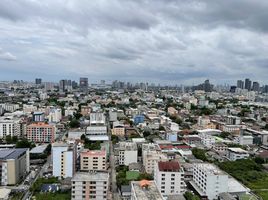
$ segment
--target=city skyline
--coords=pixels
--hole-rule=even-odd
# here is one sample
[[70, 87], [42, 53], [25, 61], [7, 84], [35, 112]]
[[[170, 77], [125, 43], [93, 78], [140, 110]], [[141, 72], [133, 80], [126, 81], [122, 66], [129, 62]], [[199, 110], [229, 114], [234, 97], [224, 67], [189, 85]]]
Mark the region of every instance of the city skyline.
[[18, 1], [2, 0], [0, 4], [0, 56], [0, 80], [12, 80], [16, 79], [33, 80], [37, 76], [49, 81], [56, 81], [63, 78], [74, 79], [84, 76], [95, 82], [102, 79], [109, 81], [117, 80], [136, 82], [151, 82], [167, 84], [182, 84], [191, 85], [200, 83], [207, 79], [216, 84], [222, 84], [226, 83], [236, 85], [236, 80], [248, 77], [252, 80], [257, 80], [264, 85], [268, 71], [267, 64], [268, 51], [267, 29], [267, 15], [268, 2], [263, 0], [257, 2], [246, 0], [217, 2], [210, 0], [205, 2], [176, 0], [167, 2], [163, 0], [153, 1], [101, 1], [97, 2], [87, 1], [30, 1], [26, 0]]

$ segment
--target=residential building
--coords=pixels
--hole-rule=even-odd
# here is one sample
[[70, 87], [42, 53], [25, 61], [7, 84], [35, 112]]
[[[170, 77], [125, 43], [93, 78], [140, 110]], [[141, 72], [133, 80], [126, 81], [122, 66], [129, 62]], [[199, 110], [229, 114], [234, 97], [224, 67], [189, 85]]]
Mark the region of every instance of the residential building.
[[227, 153], [227, 157], [229, 160], [234, 161], [240, 159], [245, 159], [249, 157], [249, 153], [247, 151], [240, 148], [228, 148]]
[[164, 200], [163, 196], [162, 196], [157, 187], [154, 181], [151, 181], [144, 180], [140, 181], [132, 181], [131, 184], [131, 200]]
[[61, 121], [62, 117], [62, 112], [60, 108], [51, 108], [49, 112], [48, 118], [49, 122], [57, 123]]
[[0, 175], [1, 185], [14, 185], [20, 182], [29, 172], [29, 167], [30, 163], [29, 158], [29, 149], [27, 148], [19, 148], [15, 149], [0, 149]]
[[97, 141], [98, 140], [107, 140], [109, 139], [107, 133], [107, 126], [105, 125], [90, 125], [92, 126], [88, 126], [86, 130], [86, 135], [89, 140]]
[[45, 121], [45, 117], [44, 112], [34, 112], [33, 115], [33, 122], [44, 122]]
[[138, 159], [137, 160], [138, 153], [137, 149], [137, 145], [136, 143], [128, 142], [119, 142], [117, 146], [116, 145], [115, 150], [118, 154], [118, 164], [121, 165], [125, 165], [127, 166], [131, 163], [136, 163]]
[[21, 128], [20, 119], [11, 117], [1, 117], [0, 120], [0, 138], [4, 138], [8, 135], [12, 136], [21, 136]]
[[226, 144], [219, 142], [220, 143], [215, 143], [213, 146], [213, 150], [219, 153], [225, 153], [227, 151], [228, 147]]
[[183, 169], [177, 161], [167, 161], [165, 162], [161, 161], [156, 164], [156, 166], [154, 175], [154, 179], [158, 188], [160, 192], [163, 196], [173, 195], [184, 194], [186, 185], [184, 181], [184, 171]]
[[71, 199], [74, 200], [87, 200], [91, 199], [104, 200], [108, 199], [109, 183], [109, 173], [107, 172], [77, 172], [73, 177], [71, 181], [72, 181], [72, 190]]
[[52, 146], [52, 156], [53, 172], [53, 176], [57, 177], [61, 177], [65, 178], [69, 177], [73, 177], [74, 173], [75, 173], [76, 165], [77, 154], [76, 153], [76, 144], [70, 145], [69, 145], [65, 143], [54, 143]]
[[26, 130], [27, 138], [30, 142], [31, 141], [38, 143], [53, 143], [55, 140], [55, 127], [56, 126], [41, 122], [37, 122], [39, 123], [33, 123], [29, 125], [28, 124]]
[[159, 161], [167, 161], [168, 159], [166, 155], [167, 154], [163, 154], [159, 146], [159, 145], [152, 143], [148, 143], [150, 144], [142, 144], [142, 159], [143, 163], [146, 173], [153, 174], [155, 169], [155, 167]]
[[115, 126], [114, 124], [112, 131], [112, 135], [123, 136], [125, 136], [125, 127], [123, 124], [119, 124], [117, 123], [116, 125], [114, 121]]
[[226, 174], [217, 167], [215, 165], [208, 163], [196, 163], [198, 164], [194, 164], [193, 173], [193, 181], [190, 181], [191, 184], [201, 197], [206, 197], [209, 199], [207, 200], [212, 200], [217, 199], [217, 198], [220, 193], [227, 192], [228, 190], [228, 175]]
[[104, 150], [85, 150], [80, 153], [80, 170], [83, 171], [93, 170], [96, 171], [102, 171], [107, 169], [107, 165], [106, 160], [107, 160], [106, 155], [106, 151]]

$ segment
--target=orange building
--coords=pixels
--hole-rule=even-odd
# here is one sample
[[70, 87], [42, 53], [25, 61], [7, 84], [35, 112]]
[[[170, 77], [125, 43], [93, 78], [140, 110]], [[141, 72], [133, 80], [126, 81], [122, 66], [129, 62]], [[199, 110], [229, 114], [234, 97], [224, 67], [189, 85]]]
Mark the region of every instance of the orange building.
[[27, 132], [26, 130], [27, 135], [27, 139], [30, 141], [32, 141], [38, 143], [53, 143], [55, 140], [55, 126], [46, 123], [40, 122], [38, 123], [33, 123], [27, 126]]

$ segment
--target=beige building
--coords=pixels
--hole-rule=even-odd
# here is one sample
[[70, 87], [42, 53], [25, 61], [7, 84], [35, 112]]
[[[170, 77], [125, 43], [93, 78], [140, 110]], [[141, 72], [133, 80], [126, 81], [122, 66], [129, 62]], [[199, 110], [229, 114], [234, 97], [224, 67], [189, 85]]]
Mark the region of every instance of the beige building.
[[118, 126], [114, 126], [112, 130], [112, 135], [123, 136], [125, 136], [125, 129], [124, 125], [116, 125]]
[[1, 185], [13, 185], [17, 184], [20, 180], [28, 174], [29, 170], [29, 149], [25, 148], [20, 148], [16, 149], [1, 149], [0, 152], [0, 167], [1, 171], [0, 173]]
[[106, 151], [104, 150], [85, 150], [80, 153], [80, 169], [81, 171], [94, 170], [106, 170], [107, 168], [106, 155]]
[[151, 174], [154, 173], [155, 167], [159, 160], [160, 161], [167, 161], [168, 159], [166, 155], [162, 153], [160, 147], [156, 144], [150, 143], [148, 144], [143, 144], [142, 147], [142, 158], [144, 167], [146, 172]]
[[72, 179], [72, 194], [71, 199], [74, 200], [86, 200], [93, 199], [104, 200], [108, 199], [109, 183], [109, 173], [107, 172], [77, 172]]
[[178, 111], [173, 107], [168, 107], [168, 114], [171, 115], [177, 115], [178, 113]]

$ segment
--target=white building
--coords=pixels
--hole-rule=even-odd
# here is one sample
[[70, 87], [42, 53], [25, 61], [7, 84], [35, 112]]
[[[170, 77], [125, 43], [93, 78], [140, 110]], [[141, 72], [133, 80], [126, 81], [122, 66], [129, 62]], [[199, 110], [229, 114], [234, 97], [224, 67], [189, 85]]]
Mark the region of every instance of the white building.
[[245, 136], [240, 136], [236, 139], [238, 139], [238, 143], [241, 145], [252, 145], [253, 143], [253, 136], [247, 135], [243, 135]]
[[201, 142], [204, 146], [208, 148], [212, 148], [215, 143], [216, 142], [214, 137], [205, 133], [200, 133], [199, 136], [201, 140]]
[[115, 148], [118, 153], [118, 161], [119, 165], [124, 165], [128, 166], [131, 163], [137, 163], [138, 152], [137, 151], [137, 145], [136, 143], [128, 142], [119, 142], [118, 147]]
[[167, 161], [165, 162], [159, 161], [156, 166], [154, 175], [154, 179], [158, 188], [162, 196], [184, 194], [186, 185], [184, 181], [184, 172], [183, 168], [179, 165], [179, 162], [175, 161]]
[[240, 148], [228, 148], [227, 152], [227, 156], [229, 160], [234, 161], [240, 159], [245, 159], [249, 157], [249, 155], [247, 151]]
[[1, 107], [6, 111], [10, 112], [14, 112], [19, 109], [19, 104], [15, 104], [3, 103], [5, 104], [0, 104]]
[[89, 140], [97, 141], [98, 140], [107, 140], [109, 139], [107, 133], [107, 126], [103, 125], [91, 125], [93, 126], [88, 126], [86, 130], [86, 135]]
[[214, 165], [209, 163], [197, 163], [199, 164], [194, 164], [193, 175], [193, 181], [190, 182], [191, 184], [199, 194], [202, 197], [208, 196], [206, 197], [210, 200], [218, 199], [217, 198], [220, 193], [227, 192], [228, 190], [228, 175], [226, 174]]
[[4, 138], [8, 135], [12, 136], [20, 136], [21, 134], [21, 130], [20, 119], [16, 119], [11, 117], [1, 117], [0, 120], [0, 138]]
[[48, 118], [49, 122], [57, 123], [61, 121], [60, 120], [62, 119], [62, 112], [60, 108], [51, 108], [49, 113]]
[[54, 143], [52, 146], [52, 156], [53, 172], [53, 176], [58, 177], [62, 177], [64, 178], [73, 176], [75, 172], [76, 155], [76, 149], [75, 144], [73, 145], [72, 146], [65, 143]]
[[71, 181], [72, 181], [72, 194], [71, 199], [74, 200], [95, 199], [100, 200], [104, 200], [108, 199], [109, 183], [109, 173], [107, 172], [77, 172], [73, 177]]
[[90, 125], [96, 125], [96, 124], [100, 125], [104, 125], [105, 123], [106, 122], [104, 113], [100, 112], [92, 112], [94, 113], [90, 113]]

